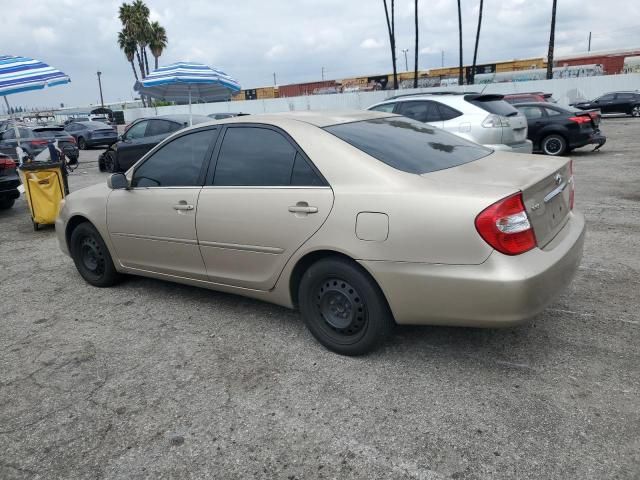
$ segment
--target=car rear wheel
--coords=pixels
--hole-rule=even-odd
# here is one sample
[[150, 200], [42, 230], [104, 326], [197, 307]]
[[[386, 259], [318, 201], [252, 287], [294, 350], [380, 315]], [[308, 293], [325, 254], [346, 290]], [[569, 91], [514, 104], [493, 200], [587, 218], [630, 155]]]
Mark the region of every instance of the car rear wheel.
[[631, 115], [635, 117], [640, 117], [640, 105], [634, 105], [631, 111]]
[[15, 203], [15, 199], [13, 198], [6, 198], [4, 199], [0, 199], [0, 210], [4, 210], [9, 209], [13, 207]]
[[85, 139], [83, 137], [79, 137], [78, 140], [78, 148], [82, 150], [84, 150], [88, 147], [87, 146]]
[[303, 321], [313, 335], [323, 346], [337, 353], [350, 356], [364, 354], [373, 350], [389, 335], [394, 324], [392, 316], [383, 294], [372, 278], [355, 263], [338, 258], [328, 258], [313, 264], [305, 273], [300, 281], [298, 298]]
[[564, 154], [567, 148], [567, 143], [565, 139], [560, 135], [556, 134], [552, 134], [544, 138], [541, 143], [541, 147], [543, 152], [548, 155], [557, 156]]
[[87, 222], [79, 224], [73, 231], [70, 240], [70, 247], [71, 255], [78, 271], [85, 280], [92, 285], [98, 287], [108, 287], [114, 285], [119, 280], [119, 275], [116, 270], [109, 252], [102, 238], [94, 226]]

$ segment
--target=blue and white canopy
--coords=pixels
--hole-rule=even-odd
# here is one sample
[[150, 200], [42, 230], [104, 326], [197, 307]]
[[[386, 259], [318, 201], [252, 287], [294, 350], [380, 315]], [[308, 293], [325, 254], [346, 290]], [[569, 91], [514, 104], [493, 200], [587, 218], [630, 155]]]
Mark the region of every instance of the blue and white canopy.
[[70, 82], [70, 78], [64, 73], [40, 61], [26, 57], [4, 55], [0, 55], [0, 96], [6, 96], [11, 94], [34, 90], [38, 90], [50, 86], [65, 84]]
[[168, 101], [221, 101], [230, 99], [231, 95], [241, 89], [239, 83], [230, 76], [221, 71], [199, 63], [189, 62], [180, 62], [161, 67], [150, 73], [147, 77], [136, 84], [135, 89], [142, 94]]

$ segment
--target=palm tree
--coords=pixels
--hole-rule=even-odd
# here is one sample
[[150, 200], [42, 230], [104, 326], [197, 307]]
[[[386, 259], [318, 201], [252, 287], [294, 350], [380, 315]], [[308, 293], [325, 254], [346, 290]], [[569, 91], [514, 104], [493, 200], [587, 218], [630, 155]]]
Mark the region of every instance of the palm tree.
[[391, 54], [392, 54], [393, 76], [394, 90], [398, 90], [398, 82], [397, 71], [396, 58], [395, 35], [395, 27], [394, 4], [394, 0], [391, 0], [391, 18], [390, 18], [387, 4], [387, 0], [383, 0], [385, 10], [386, 20], [390, 42]]
[[462, 33], [462, 27], [461, 4], [461, 0], [457, 0], [458, 16], [459, 38], [459, 65], [458, 84], [462, 86], [464, 82], [463, 73], [463, 56]]
[[553, 60], [554, 54], [555, 32], [556, 14], [557, 0], [553, 0], [552, 7], [551, 27], [549, 44], [547, 60], [547, 66], [546, 79], [553, 79]]
[[137, 83], [138, 80], [138, 75], [135, 67], [134, 60], [135, 55], [137, 50], [137, 46], [136, 41], [123, 30], [118, 33], [118, 44], [120, 48], [124, 53], [130, 63], [133, 70], [134, 76]]
[[165, 29], [157, 22], [152, 22], [150, 25], [150, 30], [149, 45], [151, 52], [154, 57], [155, 61], [155, 69], [158, 69], [158, 59], [161, 55], [163, 51], [167, 46], [168, 41]]
[[415, 0], [414, 4], [415, 10], [414, 16], [415, 28], [415, 37], [414, 60], [414, 78], [413, 87], [416, 88], [418, 87], [418, 57], [419, 37], [418, 14], [418, 0]]
[[140, 23], [139, 12], [131, 4], [123, 3], [119, 8], [119, 18], [123, 26], [123, 31], [125, 35], [135, 41], [135, 55], [137, 59], [142, 79], [146, 77], [143, 59], [142, 49], [138, 48], [139, 44], [138, 39], [140, 35]]
[[483, 9], [483, 0], [480, 0], [479, 9], [478, 22], [475, 43], [471, 75], [470, 83], [473, 84], [475, 83], [476, 64], [479, 41], [482, 21]]

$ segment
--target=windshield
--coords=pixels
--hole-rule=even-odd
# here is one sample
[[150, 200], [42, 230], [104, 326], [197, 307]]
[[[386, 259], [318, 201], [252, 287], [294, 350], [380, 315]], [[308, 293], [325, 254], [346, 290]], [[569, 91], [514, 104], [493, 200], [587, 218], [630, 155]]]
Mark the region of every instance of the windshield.
[[324, 129], [341, 139], [393, 168], [410, 173], [421, 174], [454, 167], [480, 159], [490, 154], [492, 150], [444, 131], [405, 117], [394, 116], [341, 124], [325, 127]]

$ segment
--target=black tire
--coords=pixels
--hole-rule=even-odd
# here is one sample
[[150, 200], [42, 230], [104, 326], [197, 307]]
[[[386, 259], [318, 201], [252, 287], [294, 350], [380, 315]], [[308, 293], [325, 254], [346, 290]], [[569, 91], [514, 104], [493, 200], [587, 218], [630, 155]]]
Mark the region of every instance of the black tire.
[[83, 137], [79, 137], [77, 141], [78, 145], [78, 148], [81, 150], [85, 150], [87, 149], [87, 145], [85, 140]]
[[106, 151], [104, 154], [103, 158], [104, 166], [104, 171], [111, 173], [113, 173], [117, 171], [117, 167], [115, 157], [115, 153], [111, 151]]
[[562, 135], [556, 134], [552, 134], [547, 136], [542, 140], [541, 145], [541, 149], [544, 154], [554, 156], [561, 156], [566, 152], [567, 148], [567, 143], [565, 139]]
[[634, 117], [640, 117], [640, 105], [634, 105], [631, 109], [630, 114]]
[[15, 199], [13, 198], [6, 198], [4, 199], [0, 199], [0, 210], [4, 210], [9, 209], [13, 207], [15, 203]]
[[373, 350], [388, 337], [392, 330], [394, 321], [383, 293], [373, 279], [359, 266], [353, 262], [335, 257], [321, 260], [312, 265], [304, 274], [299, 284], [298, 297], [300, 309], [304, 323], [316, 339], [329, 350], [344, 355], [352, 356], [365, 354]]
[[70, 240], [70, 252], [78, 271], [83, 278], [90, 284], [97, 287], [108, 287], [116, 284], [120, 276], [116, 270], [109, 252], [102, 238], [94, 226], [87, 222], [79, 224], [73, 231]]

